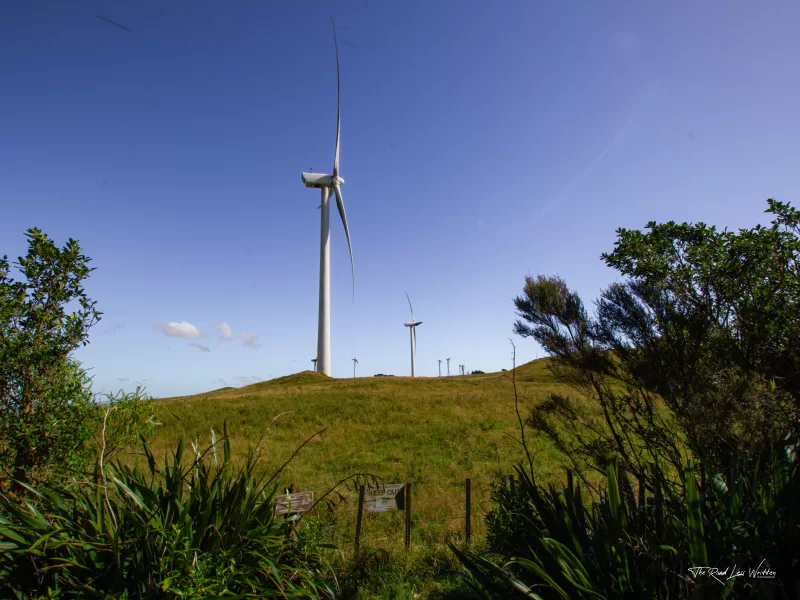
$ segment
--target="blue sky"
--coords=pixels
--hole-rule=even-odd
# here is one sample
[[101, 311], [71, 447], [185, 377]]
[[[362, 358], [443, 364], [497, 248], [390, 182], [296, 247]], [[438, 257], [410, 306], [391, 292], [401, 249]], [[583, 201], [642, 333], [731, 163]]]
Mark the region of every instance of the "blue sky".
[[[358, 375], [409, 374], [408, 291], [418, 320], [417, 373], [435, 377], [439, 358], [485, 371], [509, 367], [515, 295], [520, 294], [526, 273], [559, 274], [590, 304], [615, 275], [598, 257], [613, 247], [616, 227], [641, 228], [650, 220], [702, 221], [731, 229], [766, 222], [766, 197], [796, 203], [800, 180], [798, 2], [487, 2], [469, 1], [237, 2], [73, 1], [7, 1], [0, 4], [0, 253], [15, 259], [26, 252], [25, 229], [39, 226], [60, 245], [77, 238], [96, 268], [85, 287], [105, 316], [76, 355], [92, 372], [96, 391], [131, 390], [141, 381], [154, 396], [186, 394], [277, 377], [309, 368], [316, 351], [319, 251], [319, 193], [301, 185], [301, 171], [331, 172], [334, 145], [337, 83], [329, 16], [336, 18], [342, 69], [341, 167], [356, 268], [356, 297], [352, 304], [349, 258], [341, 225], [332, 211], [332, 345], [334, 377], [352, 376], [351, 356], [359, 356]], [[543, 354], [533, 341], [516, 338], [519, 363]], [[204, 337], [177, 337], [169, 323], [189, 323]], [[229, 324], [232, 340], [220, 339], [219, 323]], [[128, 31], [96, 18], [96, 13], [125, 26]]]

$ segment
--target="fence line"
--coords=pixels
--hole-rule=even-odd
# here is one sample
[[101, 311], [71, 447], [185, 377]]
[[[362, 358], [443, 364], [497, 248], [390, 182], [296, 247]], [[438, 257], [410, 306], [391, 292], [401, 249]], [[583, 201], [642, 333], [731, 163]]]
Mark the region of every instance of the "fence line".
[[[352, 518], [355, 511], [355, 533], [353, 543], [353, 550], [356, 555], [361, 551], [362, 534], [373, 528], [365, 528], [365, 514], [374, 516], [368, 518], [368, 522], [380, 521], [384, 512], [404, 512], [401, 518], [404, 531], [404, 547], [410, 549], [412, 529], [432, 523], [451, 523], [458, 520], [463, 523], [461, 530], [467, 542], [471, 542], [473, 535], [473, 521], [476, 516], [482, 518], [490, 511], [483, 507], [491, 490], [491, 484], [475, 487], [473, 483], [474, 475], [459, 481], [430, 481], [412, 480], [398, 485], [402, 487], [402, 492], [396, 492], [386, 505], [390, 508], [378, 508], [376, 498], [389, 499], [392, 494], [369, 496], [369, 491], [386, 490], [389, 484], [363, 484], [358, 487], [357, 504], [354, 506], [345, 499], [343, 503], [333, 504], [331, 514]], [[455, 503], [448, 498], [444, 508], [458, 506], [462, 508], [455, 515], [443, 516], [432, 514], [423, 514], [414, 508], [424, 499], [427, 487], [455, 487], [461, 490], [461, 499]], [[480, 478], [486, 477], [492, 481], [496, 480], [497, 473], [490, 476], [476, 476]], [[300, 508], [299, 512], [306, 511], [311, 504], [307, 504], [304, 509]], [[392, 539], [384, 536], [375, 541]], [[284, 515], [290, 519], [297, 513]], [[368, 502], [372, 502], [371, 508], [365, 509]], [[321, 514], [318, 506], [314, 513]], [[308, 494], [307, 490], [296, 495]], [[477, 500], [477, 512], [473, 500]], [[384, 515], [385, 520], [392, 519]], [[435, 497], [441, 498], [441, 493]], [[356, 490], [348, 489], [351, 493]]]

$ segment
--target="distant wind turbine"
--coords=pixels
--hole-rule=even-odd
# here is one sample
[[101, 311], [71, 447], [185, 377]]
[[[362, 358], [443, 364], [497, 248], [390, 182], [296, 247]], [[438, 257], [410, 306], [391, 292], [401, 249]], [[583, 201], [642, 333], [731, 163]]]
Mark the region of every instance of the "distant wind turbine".
[[353, 360], [354, 364], [354, 374], [353, 376], [355, 379], [356, 375], [356, 365], [357, 365], [359, 361], [358, 361], [357, 357], [354, 357], [350, 360]]
[[439, 368], [438, 376], [441, 377], [441, 366], [442, 360], [440, 359], [438, 359], [438, 370]]
[[422, 323], [422, 321], [416, 322], [413, 315], [413, 308], [407, 293], [406, 294], [411, 313], [411, 321], [403, 324], [410, 329], [411, 357], [411, 376], [415, 377], [415, 361], [416, 339], [416, 327]]
[[315, 359], [311, 359], [312, 362], [314, 366], [314, 371], [318, 370], [316, 368], [318, 360], [316, 357]]
[[302, 179], [306, 187], [321, 189], [321, 227], [318, 337], [318, 371], [331, 377], [330, 316], [330, 205], [328, 201], [331, 192], [335, 195], [338, 209], [344, 228], [349, 248], [353, 281], [353, 300], [354, 298], [354, 269], [352, 248], [341, 190], [344, 181], [339, 175], [340, 115], [340, 79], [338, 45], [336, 40], [335, 27], [331, 18], [336, 54], [337, 78], [337, 117], [336, 138], [333, 171], [332, 175], [302, 172]]
[[450, 372], [449, 365], [451, 359], [449, 358], [446, 359], [447, 363], [447, 374], [448, 378], [450, 376]]

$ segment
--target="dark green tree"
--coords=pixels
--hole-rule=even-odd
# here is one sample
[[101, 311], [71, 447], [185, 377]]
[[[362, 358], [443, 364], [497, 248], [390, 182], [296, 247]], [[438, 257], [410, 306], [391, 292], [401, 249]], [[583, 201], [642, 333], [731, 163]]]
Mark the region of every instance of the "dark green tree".
[[577, 294], [558, 277], [527, 277], [523, 294], [514, 300], [520, 319], [515, 324], [515, 333], [535, 338], [552, 356], [551, 365], [557, 376], [594, 402], [589, 407], [562, 395], [553, 395], [533, 411], [528, 422], [551, 437], [575, 467], [591, 466], [600, 470], [609, 450], [621, 458], [621, 466], [644, 479], [655, 456], [680, 470], [686, 445], [707, 463], [724, 469], [737, 452], [753, 453], [766, 448], [778, 437], [797, 431], [800, 390], [800, 235], [800, 212], [788, 205], [769, 199], [767, 211], [775, 216], [770, 226], [737, 231], [719, 231], [704, 224], [649, 223], [646, 231], [620, 229], [614, 251], [601, 257], [626, 278], [602, 291], [595, 316], [589, 316]]
[[90, 379], [71, 354], [78, 346], [88, 344], [88, 330], [101, 319], [94, 302], [87, 297], [82, 284], [92, 270], [77, 241], [70, 239], [61, 250], [39, 228], [26, 231], [29, 245], [27, 257], [19, 257], [16, 265], [26, 280], [15, 281], [9, 277], [9, 264], [7, 255], [0, 260], [0, 480], [11, 478], [24, 483], [57, 468], [62, 472], [83, 466], [87, 459], [81, 452], [91, 437], [97, 409], [92, 397]]

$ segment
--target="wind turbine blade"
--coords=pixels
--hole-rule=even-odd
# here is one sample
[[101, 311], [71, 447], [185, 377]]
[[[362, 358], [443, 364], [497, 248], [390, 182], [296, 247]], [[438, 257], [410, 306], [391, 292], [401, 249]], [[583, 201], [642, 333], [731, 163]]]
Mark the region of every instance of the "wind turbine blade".
[[408, 292], [405, 292], [409, 305], [412, 318], [411, 320], [412, 324], [414, 321], [413, 312], [413, 308], [411, 305], [410, 299], [407, 293]]
[[339, 59], [338, 46], [333, 18], [331, 17], [334, 38], [336, 55], [337, 75], [337, 121], [336, 138], [335, 153], [333, 171], [333, 179], [339, 176], [339, 157], [340, 135], [340, 76]]
[[352, 248], [343, 200], [340, 187], [339, 185], [335, 185], [334, 190], [336, 197], [337, 207], [342, 220], [347, 239], [351, 262], [351, 270], [353, 285], [353, 303], [354, 301], [354, 266]]

